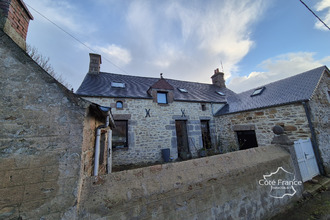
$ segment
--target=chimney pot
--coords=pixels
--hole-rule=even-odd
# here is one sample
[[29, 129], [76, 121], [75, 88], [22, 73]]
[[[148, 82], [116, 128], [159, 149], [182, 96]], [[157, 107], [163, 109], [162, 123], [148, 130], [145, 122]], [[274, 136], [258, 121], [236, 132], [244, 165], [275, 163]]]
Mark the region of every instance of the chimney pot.
[[92, 74], [98, 74], [100, 71], [100, 64], [102, 63], [101, 60], [101, 55], [92, 53], [89, 54], [90, 57], [89, 72], [87, 73]]

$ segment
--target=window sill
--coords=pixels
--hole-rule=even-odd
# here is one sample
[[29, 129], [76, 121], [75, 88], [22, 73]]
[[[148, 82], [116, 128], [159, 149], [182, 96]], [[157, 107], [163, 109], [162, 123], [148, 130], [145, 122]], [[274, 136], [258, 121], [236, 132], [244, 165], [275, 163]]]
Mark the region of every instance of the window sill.
[[113, 148], [112, 151], [128, 151], [128, 147], [122, 147], [120, 148]]

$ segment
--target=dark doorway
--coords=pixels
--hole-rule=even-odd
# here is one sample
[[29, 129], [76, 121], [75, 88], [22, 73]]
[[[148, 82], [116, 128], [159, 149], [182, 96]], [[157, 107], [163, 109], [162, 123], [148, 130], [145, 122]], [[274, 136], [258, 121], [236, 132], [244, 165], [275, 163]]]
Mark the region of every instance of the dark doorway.
[[189, 149], [188, 138], [187, 130], [186, 121], [182, 120], [177, 120], [176, 122], [175, 120], [177, 138], [178, 156], [180, 159], [185, 160], [190, 158], [191, 157]]
[[212, 146], [211, 139], [210, 135], [209, 122], [208, 120], [202, 120], [201, 123], [201, 128], [203, 144], [203, 148], [208, 149], [210, 149]]
[[253, 130], [250, 130], [246, 131], [237, 131], [238, 142], [239, 144], [239, 149], [242, 150], [251, 148], [258, 147], [255, 131]]
[[112, 138], [112, 149], [114, 150], [119, 149], [123, 149], [128, 148], [128, 121], [126, 120], [115, 120], [115, 125], [117, 126], [113, 129]]

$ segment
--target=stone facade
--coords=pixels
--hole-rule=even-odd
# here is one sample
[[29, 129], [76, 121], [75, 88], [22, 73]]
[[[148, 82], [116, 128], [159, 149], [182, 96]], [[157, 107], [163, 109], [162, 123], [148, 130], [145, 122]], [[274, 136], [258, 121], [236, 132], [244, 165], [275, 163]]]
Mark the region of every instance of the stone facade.
[[95, 139], [95, 127], [100, 123], [86, 108], [89, 104], [73, 94], [36, 64], [33, 60], [4, 33], [0, 30], [0, 86], [1, 90], [0, 97], [0, 174], [1, 178], [0, 185], [0, 219], [74, 219], [76, 212], [76, 205], [78, 201], [83, 177], [91, 175], [90, 167], [94, 161], [92, 157]]
[[[212, 143], [215, 147], [218, 139], [216, 138], [214, 118], [212, 113], [221, 107], [221, 104], [213, 105], [209, 103], [204, 103], [206, 108], [203, 112], [201, 103], [185, 102], [181, 102], [175, 101], [166, 105], [155, 103], [152, 99], [106, 98], [99, 98], [85, 97], [86, 100], [96, 103], [102, 106], [111, 106], [113, 115], [115, 120], [128, 120], [128, 149], [121, 149], [113, 152], [113, 161], [114, 165], [130, 164], [154, 162], [158, 161], [162, 162], [161, 150], [169, 148], [174, 159], [178, 159], [178, 152], [175, 120], [185, 120], [187, 126], [189, 146], [192, 158], [197, 156], [197, 150], [203, 147], [201, 131], [201, 120], [208, 120], [210, 129]], [[116, 109], [116, 101], [123, 101], [123, 109]], [[148, 109], [151, 117], [146, 117]]]
[[330, 78], [328, 72], [324, 72], [317, 89], [313, 95], [312, 99], [308, 102], [310, 107], [311, 114], [311, 118], [316, 135], [318, 145], [325, 169], [326, 173], [330, 174], [330, 92], [329, 94], [330, 88]]
[[298, 104], [292, 104], [256, 110], [225, 115], [216, 118], [217, 132], [220, 135], [223, 148], [224, 151], [236, 150], [239, 148], [236, 133], [236, 131], [247, 130], [255, 130], [258, 146], [267, 146], [271, 143], [273, 136], [272, 128], [276, 125], [284, 127], [285, 132], [291, 140], [310, 138], [310, 132], [306, 115], [304, 108], [302, 104], [296, 103]]
[[[303, 103], [297, 101], [297, 103], [248, 111], [224, 115], [220, 116], [216, 118], [216, 132], [221, 138], [221, 147], [223, 152], [238, 150], [239, 145], [236, 131], [244, 131], [251, 130], [255, 131], [258, 144], [258, 146], [266, 146], [270, 144], [273, 136], [272, 129], [275, 125], [279, 125], [283, 127], [286, 135], [288, 136], [290, 140], [295, 141], [308, 138], [312, 139], [312, 135], [308, 120], [306, 111]], [[311, 100], [306, 103], [311, 114], [311, 118], [315, 132], [318, 145], [326, 172], [330, 173], [330, 152], [329, 147], [330, 139], [329, 135], [330, 131], [329, 117], [330, 113], [330, 97], [329, 93], [330, 89], [330, 84], [329, 73], [324, 72], [319, 84]]]

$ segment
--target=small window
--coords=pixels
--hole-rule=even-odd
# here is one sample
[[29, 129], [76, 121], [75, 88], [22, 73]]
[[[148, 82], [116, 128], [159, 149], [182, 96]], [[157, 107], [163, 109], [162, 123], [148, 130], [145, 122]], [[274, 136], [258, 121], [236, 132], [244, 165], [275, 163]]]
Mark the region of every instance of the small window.
[[123, 102], [121, 101], [117, 101], [116, 104], [116, 108], [118, 109], [122, 109], [123, 107]]
[[225, 96], [225, 94], [219, 91], [216, 91], [216, 93], [222, 96]]
[[255, 89], [253, 93], [250, 95], [253, 96], [259, 95], [264, 91], [265, 87], [264, 87], [256, 89]]
[[206, 105], [205, 104], [201, 104], [202, 111], [206, 111]]
[[236, 131], [239, 145], [239, 149], [242, 150], [248, 149], [251, 148], [258, 147], [257, 139], [256, 138], [256, 134], [254, 130], [249, 130], [245, 131]]
[[178, 88], [178, 90], [182, 93], [188, 93], [188, 91], [186, 89], [182, 88]]
[[125, 88], [125, 83], [115, 82], [111, 82], [111, 87], [116, 88]]
[[126, 120], [115, 120], [115, 125], [117, 126], [113, 129], [112, 138], [112, 148], [115, 149], [120, 149], [127, 148], [128, 146], [128, 121]]
[[167, 104], [168, 103], [167, 100], [167, 93], [165, 92], [158, 92], [157, 95], [157, 102], [160, 104]]

